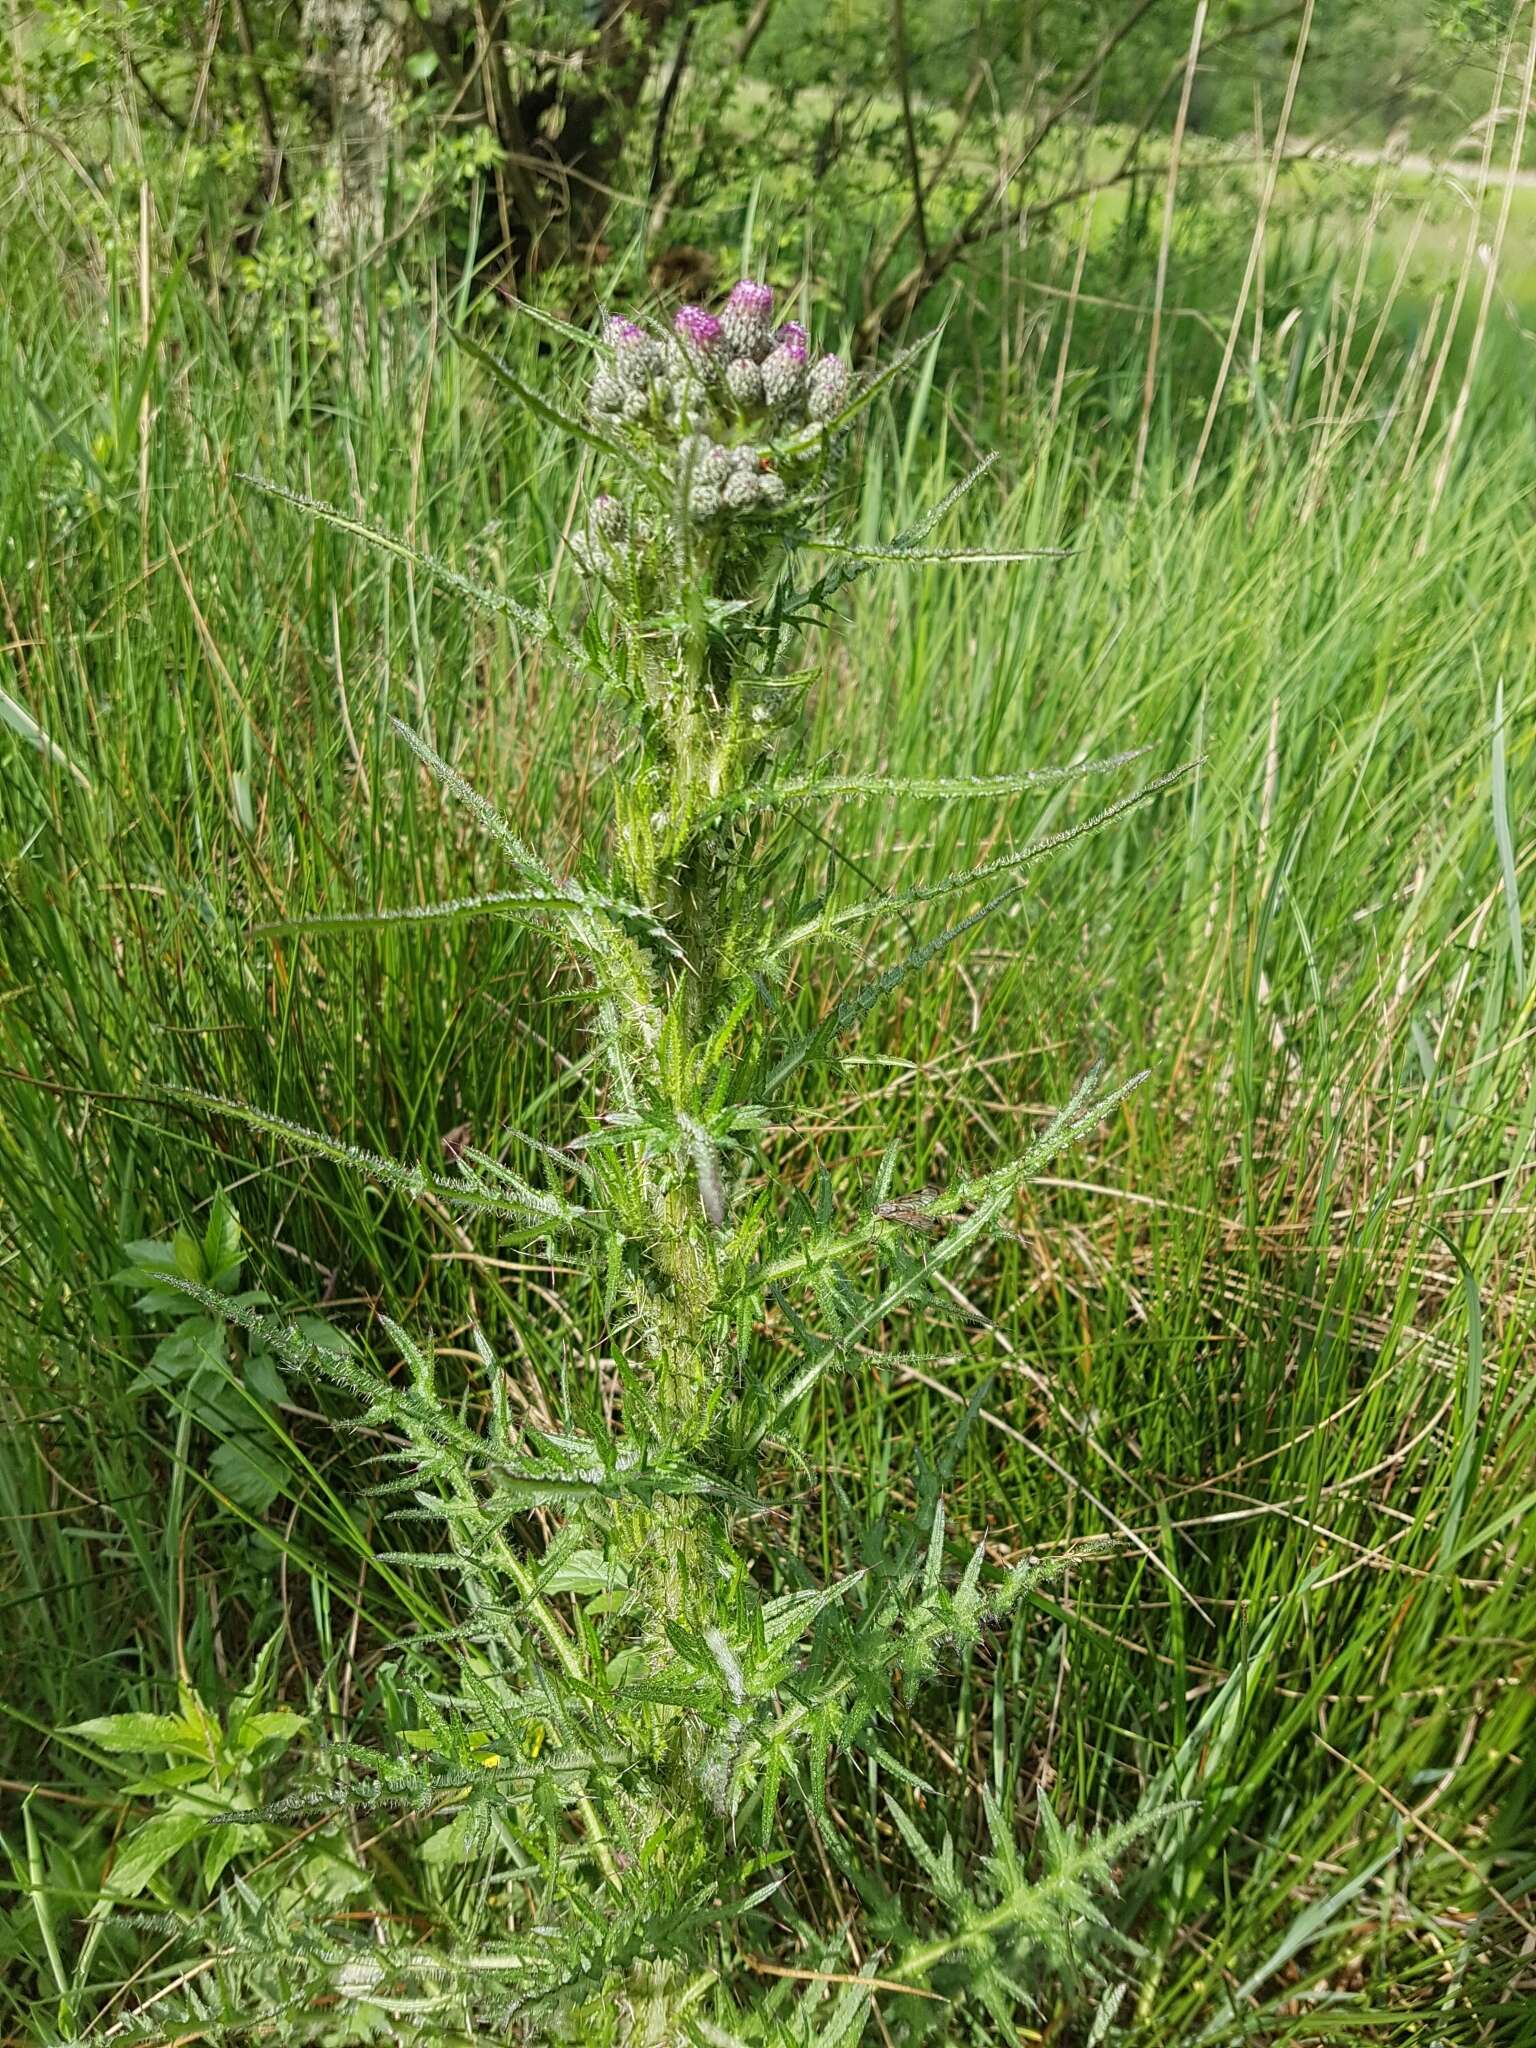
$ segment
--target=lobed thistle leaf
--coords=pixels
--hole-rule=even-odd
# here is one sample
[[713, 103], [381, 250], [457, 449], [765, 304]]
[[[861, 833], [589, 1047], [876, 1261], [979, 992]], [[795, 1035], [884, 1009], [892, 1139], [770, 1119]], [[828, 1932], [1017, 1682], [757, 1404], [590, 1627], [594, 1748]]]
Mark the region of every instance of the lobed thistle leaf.
[[1038, 788], [1052, 788], [1116, 770], [1146, 756], [1152, 749], [1145, 745], [1112, 755], [1058, 767], [1048, 767], [1001, 774], [941, 777], [894, 777], [856, 774], [791, 778], [754, 786], [722, 798], [703, 814], [707, 823], [753, 811], [782, 813], [847, 800], [858, 801], [897, 798], [973, 801], [1003, 797]]
[[1067, 548], [1049, 547], [1003, 550], [976, 548], [927, 548], [894, 544], [861, 544], [811, 537], [805, 542], [810, 547], [855, 561], [874, 563], [954, 565], [1004, 565], [1044, 559], [1053, 560], [1069, 558], [1075, 551]]
[[521, 379], [508, 365], [480, 343], [459, 329], [449, 329], [458, 346], [515, 396], [523, 407], [546, 424], [557, 428], [637, 473], [652, 474], [650, 468], [625, 444], [608, 436], [558, 405]]
[[[475, 897], [355, 912], [320, 913], [265, 922], [251, 927], [251, 937], [294, 936], [324, 936], [425, 924], [452, 924], [487, 915], [537, 927], [546, 915], [559, 913], [567, 916], [599, 906], [591, 898], [575, 899], [560, 893], [494, 891]], [[604, 913], [628, 918], [638, 916], [651, 929], [651, 923], [634, 906], [602, 905]]]
[[509, 1221], [526, 1228], [576, 1228], [590, 1223], [588, 1211], [555, 1195], [529, 1190], [517, 1195], [494, 1192], [473, 1181], [456, 1180], [376, 1154], [288, 1120], [203, 1091], [173, 1085], [168, 1089], [178, 1100], [236, 1118], [249, 1127], [383, 1182], [414, 1199], [437, 1199], [449, 1205]]
[[796, 927], [775, 942], [765, 957], [769, 963], [813, 938], [823, 937], [886, 913], [897, 912], [955, 894], [968, 887], [1034, 865], [1067, 844], [1105, 826], [1195, 772], [1201, 760], [1184, 763], [1152, 779], [1092, 815], [1013, 852], [907, 890], [828, 911]]
[[579, 651], [565, 639], [548, 613], [526, 607], [501, 593], [478, 584], [425, 551], [391, 533], [317, 499], [251, 473], [237, 472], [235, 478], [269, 497], [291, 505], [319, 521], [413, 565], [481, 611], [489, 611], [508, 618], [531, 637], [550, 643], [568, 658], [575, 658], [581, 666]]

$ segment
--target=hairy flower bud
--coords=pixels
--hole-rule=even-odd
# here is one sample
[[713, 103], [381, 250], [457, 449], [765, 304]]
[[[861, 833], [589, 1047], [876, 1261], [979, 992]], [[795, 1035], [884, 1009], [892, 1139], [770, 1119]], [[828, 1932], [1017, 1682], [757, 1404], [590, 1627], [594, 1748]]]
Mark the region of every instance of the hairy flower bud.
[[689, 435], [678, 447], [675, 467], [679, 477], [693, 484], [721, 486], [730, 473], [732, 465], [732, 451], [714, 442], [705, 434]]
[[619, 379], [630, 389], [646, 390], [665, 370], [665, 352], [660, 346], [640, 334], [634, 339], [625, 339], [616, 350], [615, 361]]
[[627, 319], [617, 316], [611, 316], [604, 323], [604, 339], [610, 347], [616, 349], [622, 344], [643, 341], [645, 337], [642, 329]]
[[645, 419], [650, 409], [649, 393], [645, 390], [639, 389], [631, 389], [624, 393], [622, 405], [622, 418], [631, 423], [637, 423]]
[[595, 533], [608, 542], [619, 543], [626, 538], [629, 527], [629, 517], [627, 509], [619, 500], [608, 494], [601, 494], [594, 500], [590, 509], [590, 525]]
[[725, 505], [731, 510], [742, 510], [750, 508], [758, 502], [758, 477], [753, 473], [738, 469], [732, 473], [726, 483], [722, 494]]
[[732, 289], [720, 319], [723, 340], [733, 355], [760, 361], [772, 345], [772, 321], [773, 291], [767, 285], [744, 278]]
[[707, 482], [695, 482], [689, 491], [687, 505], [689, 517], [696, 523], [706, 521], [719, 512], [722, 502], [722, 493], [718, 486]]
[[787, 407], [799, 397], [805, 386], [805, 351], [802, 345], [781, 343], [770, 352], [761, 366], [761, 379], [766, 402], [777, 410]]
[[624, 397], [624, 387], [610, 369], [603, 368], [592, 379], [589, 391], [589, 402], [592, 411], [599, 416], [617, 413], [622, 408]]
[[810, 371], [807, 408], [811, 420], [824, 422], [835, 418], [846, 407], [851, 386], [851, 375], [847, 366], [838, 356], [829, 354], [821, 357]]
[[766, 506], [775, 507], [782, 505], [787, 497], [787, 487], [782, 477], [775, 472], [766, 471], [760, 473], [757, 478], [757, 493], [760, 501]]
[[741, 357], [729, 363], [726, 369], [725, 380], [728, 392], [737, 405], [745, 409], [761, 406], [764, 401], [763, 376], [758, 364], [749, 358]]
[[691, 355], [706, 357], [718, 353], [723, 338], [723, 328], [720, 319], [698, 306], [685, 304], [674, 317], [674, 328], [684, 347]]
[[775, 332], [774, 340], [777, 346], [798, 349], [800, 361], [807, 360], [809, 337], [807, 330], [801, 323], [791, 320], [781, 324]]

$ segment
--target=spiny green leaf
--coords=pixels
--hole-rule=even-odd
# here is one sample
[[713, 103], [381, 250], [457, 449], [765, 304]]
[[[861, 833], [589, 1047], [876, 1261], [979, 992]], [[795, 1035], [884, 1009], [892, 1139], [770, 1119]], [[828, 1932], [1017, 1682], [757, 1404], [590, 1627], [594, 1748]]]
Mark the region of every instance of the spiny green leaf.
[[875, 917], [916, 907], [1037, 864], [1064, 846], [1114, 821], [1195, 772], [1200, 762], [1189, 762], [1154, 778], [1086, 818], [1005, 855], [894, 894], [871, 898], [837, 909], [831, 909], [795, 927], [774, 943], [768, 955], [770, 963], [814, 938], [829, 936], [851, 925], [865, 923]]
[[588, 421], [568, 411], [526, 382], [501, 359], [479, 342], [461, 330], [454, 329], [453, 337], [458, 346], [515, 396], [520, 404], [537, 418], [616, 460], [631, 470], [644, 471], [649, 467], [629, 448], [600, 431]]
[[171, 1085], [167, 1090], [180, 1101], [235, 1118], [251, 1128], [384, 1182], [414, 1199], [436, 1199], [453, 1206], [531, 1227], [576, 1226], [585, 1220], [587, 1211], [554, 1195], [518, 1200], [489, 1191], [480, 1185], [431, 1173], [419, 1166], [409, 1166], [237, 1102], [197, 1090]]
[[876, 372], [862, 381], [840, 413], [830, 421], [814, 423], [792, 436], [782, 444], [791, 456], [809, 453], [841, 433], [926, 351], [937, 346], [943, 331], [943, 322], [934, 330], [895, 355]]
[[976, 548], [928, 548], [903, 546], [898, 544], [861, 544], [828, 539], [813, 539], [806, 544], [817, 550], [855, 561], [871, 563], [952, 565], [1008, 565], [1034, 560], [1057, 560], [1069, 558], [1075, 551], [1067, 548], [1049, 547], [1003, 550]]
[[547, 613], [530, 609], [501, 593], [478, 584], [419, 547], [350, 513], [253, 473], [237, 472], [237, 480], [381, 551], [408, 562], [476, 607], [506, 617], [531, 637], [563, 645], [563, 638]]
[[837, 802], [897, 798], [973, 801], [1002, 798], [1036, 788], [1054, 787], [1115, 770], [1144, 757], [1151, 749], [1141, 746], [1110, 756], [1059, 767], [1046, 767], [1007, 774], [948, 777], [889, 777], [857, 774], [795, 778], [748, 789], [721, 800], [704, 815], [711, 820], [747, 811], [785, 812]]

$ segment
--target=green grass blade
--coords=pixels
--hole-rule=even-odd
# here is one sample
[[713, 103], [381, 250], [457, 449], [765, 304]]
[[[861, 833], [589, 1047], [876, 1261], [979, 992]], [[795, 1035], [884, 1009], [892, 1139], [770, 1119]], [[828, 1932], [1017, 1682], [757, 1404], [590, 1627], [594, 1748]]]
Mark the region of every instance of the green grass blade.
[[1503, 883], [1504, 903], [1516, 984], [1517, 1000], [1523, 1001], [1525, 990], [1525, 959], [1514, 842], [1510, 819], [1503, 677], [1496, 684], [1492, 749], [1492, 801], [1494, 826]]

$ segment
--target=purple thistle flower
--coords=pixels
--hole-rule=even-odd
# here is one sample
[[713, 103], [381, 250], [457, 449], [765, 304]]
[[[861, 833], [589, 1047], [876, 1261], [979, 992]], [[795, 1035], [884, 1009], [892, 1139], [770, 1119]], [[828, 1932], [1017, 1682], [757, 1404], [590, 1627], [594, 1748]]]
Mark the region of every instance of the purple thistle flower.
[[612, 315], [605, 321], [604, 336], [610, 346], [616, 347], [644, 340], [643, 330], [628, 319]]
[[794, 320], [783, 322], [776, 331], [774, 339], [778, 347], [788, 352], [797, 360], [803, 363], [807, 360], [809, 336], [804, 326]]
[[772, 325], [773, 291], [768, 285], [744, 278], [733, 287], [721, 316], [721, 326], [723, 337], [733, 356], [760, 361], [772, 345]]
[[723, 330], [721, 321], [703, 308], [695, 305], [685, 305], [674, 316], [674, 328], [686, 347], [701, 354], [709, 354], [717, 348], [722, 340]]

